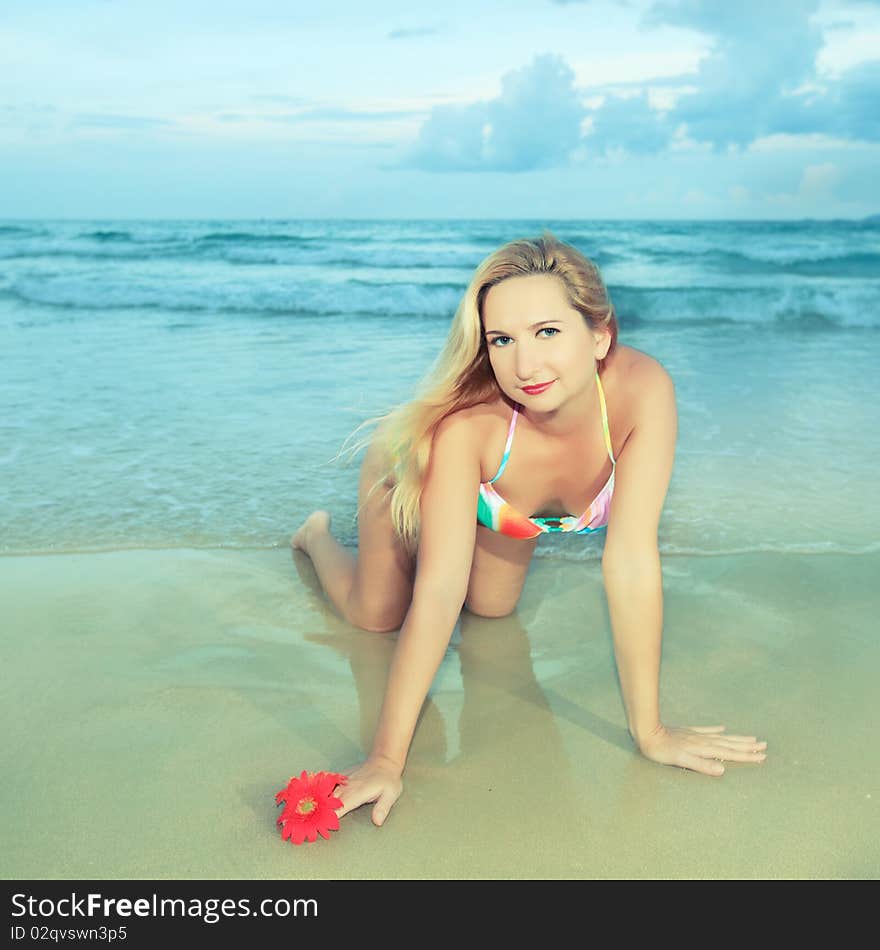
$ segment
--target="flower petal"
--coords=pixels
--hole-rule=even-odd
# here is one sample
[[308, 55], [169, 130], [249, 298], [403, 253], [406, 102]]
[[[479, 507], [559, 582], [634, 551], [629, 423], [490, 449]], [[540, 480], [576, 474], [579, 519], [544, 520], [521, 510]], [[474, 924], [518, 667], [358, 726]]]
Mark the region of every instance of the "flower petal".
[[294, 844], [302, 844], [305, 838], [305, 829], [300, 825], [291, 823], [292, 831], [290, 840]]

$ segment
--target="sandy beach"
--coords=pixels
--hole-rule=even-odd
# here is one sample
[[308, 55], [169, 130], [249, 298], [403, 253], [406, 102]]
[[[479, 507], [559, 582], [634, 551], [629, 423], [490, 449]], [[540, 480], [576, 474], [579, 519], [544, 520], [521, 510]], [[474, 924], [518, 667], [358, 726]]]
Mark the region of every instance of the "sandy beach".
[[417, 728], [400, 799], [383, 828], [373, 827], [367, 806], [347, 816], [330, 840], [294, 848], [279, 837], [273, 794], [300, 770], [341, 769], [358, 761], [371, 740], [395, 636], [363, 633], [337, 618], [321, 595], [307, 557], [278, 548], [252, 551], [151, 550], [0, 558], [0, 597], [3, 603], [3, 812], [7, 819], [1, 874], [8, 879], [157, 879], [874, 878], [880, 867], [880, 844], [874, 834], [880, 793], [873, 710], [880, 650], [871, 619], [880, 555], [755, 555], [664, 558], [665, 623], [661, 697], [664, 720], [671, 725], [726, 724], [729, 731], [768, 740], [768, 759], [760, 765], [730, 763], [720, 780], [656, 764], [641, 758], [629, 739], [615, 672], [610, 629], [598, 567], [546, 558], [535, 559], [518, 610], [510, 617], [490, 621], [463, 613]]

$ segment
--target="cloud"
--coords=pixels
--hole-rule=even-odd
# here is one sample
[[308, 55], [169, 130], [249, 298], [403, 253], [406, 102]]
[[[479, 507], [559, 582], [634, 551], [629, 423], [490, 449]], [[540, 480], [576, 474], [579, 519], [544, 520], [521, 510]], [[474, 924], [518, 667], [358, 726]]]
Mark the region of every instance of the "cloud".
[[841, 170], [832, 162], [806, 166], [801, 175], [797, 189], [793, 191], [777, 191], [758, 196], [748, 196], [752, 198], [759, 198], [763, 204], [786, 209], [798, 209], [804, 213], [808, 213], [810, 209], [823, 206], [837, 199], [834, 188], [842, 181]]
[[823, 163], [823, 164], [807, 166], [803, 173], [799, 189], [799, 197], [812, 199], [831, 197], [835, 186], [841, 178], [839, 169], [834, 163]]
[[645, 15], [645, 25], [685, 27], [710, 35], [715, 39], [711, 53], [701, 61], [695, 80], [697, 91], [681, 96], [668, 116], [672, 123], [685, 123], [691, 139], [721, 147], [732, 144], [743, 146], [761, 136], [778, 131], [778, 117], [797, 104], [793, 97], [796, 89], [814, 76], [816, 57], [823, 43], [822, 31], [808, 19], [818, 6], [817, 0], [741, 0], [734, 4], [721, 4], [707, 0], [664, 0], [655, 4]]
[[589, 147], [601, 153], [620, 147], [633, 154], [647, 154], [661, 152], [667, 145], [674, 129], [665, 117], [649, 105], [647, 97], [644, 93], [634, 97], [608, 96], [600, 108], [593, 113], [592, 133], [586, 141]]
[[550, 54], [537, 55], [529, 65], [508, 73], [503, 77], [501, 95], [494, 99], [463, 105], [436, 106], [421, 128], [415, 146], [403, 165], [434, 171], [456, 170], [520, 172], [566, 165], [572, 150], [579, 144], [581, 123], [585, 115], [580, 95], [574, 85], [574, 72], [561, 57]]
[[79, 114], [73, 117], [72, 124], [75, 127], [137, 128], [149, 128], [170, 127], [174, 125], [173, 121], [148, 117], [129, 115], [101, 114]]
[[746, 146], [759, 137], [780, 133], [801, 134], [817, 133], [870, 142], [880, 141], [880, 112], [875, 105], [880, 97], [880, 58], [861, 63], [834, 80], [819, 80], [815, 63], [825, 40], [820, 28], [809, 19], [819, 6], [817, 0], [745, 0], [725, 6], [706, 0], [665, 0], [654, 4], [645, 16], [645, 24], [687, 27], [711, 35], [715, 41], [712, 51], [700, 64], [695, 80], [696, 91], [681, 96], [667, 115], [671, 125], [685, 124], [689, 138], [721, 148], [730, 145]]
[[880, 110], [877, 105], [880, 100], [880, 59], [854, 67], [842, 76], [836, 91], [836, 98], [832, 99], [834, 111], [834, 119], [838, 132], [853, 138], [876, 142], [880, 140]]
[[282, 115], [267, 115], [259, 117], [269, 121], [283, 121], [287, 122], [323, 120], [342, 121], [369, 121], [406, 119], [424, 116], [424, 110], [385, 110], [361, 111], [335, 107], [314, 107], [295, 113], [290, 113]]
[[255, 94], [248, 97], [253, 101], [264, 101], [289, 105], [298, 106], [307, 104], [308, 100], [304, 98], [277, 94]]
[[880, 59], [860, 64], [847, 71], [836, 82], [829, 85], [820, 93], [806, 97], [794, 108], [789, 109], [778, 117], [779, 130], [793, 134], [802, 133], [821, 132], [843, 138], [860, 141], [880, 142], [880, 111], [877, 104], [880, 99]]
[[[779, 134], [799, 135], [820, 133], [850, 140], [880, 142], [880, 59], [864, 62], [833, 79], [817, 77], [817, 59], [825, 38], [813, 16], [820, 0], [746, 0], [726, 5], [710, 0], [656, 0], [643, 15], [645, 28], [676, 27], [698, 31], [712, 38], [712, 48], [692, 75], [673, 77], [681, 92], [663, 97], [664, 110], [653, 107], [648, 91], [665, 80], [643, 82], [637, 95], [617, 95], [614, 84], [587, 90], [575, 88], [573, 70], [561, 57], [547, 53], [503, 77], [500, 97], [468, 104], [436, 106], [420, 129], [416, 144], [402, 165], [434, 171], [526, 171], [567, 165], [574, 149], [577, 158], [622, 150], [636, 155], [659, 154], [674, 140], [723, 147], [745, 147], [759, 139]], [[586, 108], [587, 95], [604, 91], [606, 97], [596, 109]]]
[[387, 34], [387, 38], [392, 39], [404, 39], [414, 37], [439, 34], [440, 30], [434, 27], [417, 27], [415, 28], [405, 28], [392, 30]]

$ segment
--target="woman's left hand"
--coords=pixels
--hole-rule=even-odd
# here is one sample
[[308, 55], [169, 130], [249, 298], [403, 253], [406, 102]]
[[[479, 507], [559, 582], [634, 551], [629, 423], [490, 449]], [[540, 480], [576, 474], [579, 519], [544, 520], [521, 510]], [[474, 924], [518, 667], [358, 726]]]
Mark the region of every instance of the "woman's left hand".
[[662, 764], [676, 766], [719, 777], [724, 771], [723, 761], [750, 762], [762, 762], [766, 757], [766, 741], [759, 742], [754, 736], [741, 736], [724, 734], [725, 726], [671, 727], [662, 726], [637, 743], [642, 754], [647, 758]]

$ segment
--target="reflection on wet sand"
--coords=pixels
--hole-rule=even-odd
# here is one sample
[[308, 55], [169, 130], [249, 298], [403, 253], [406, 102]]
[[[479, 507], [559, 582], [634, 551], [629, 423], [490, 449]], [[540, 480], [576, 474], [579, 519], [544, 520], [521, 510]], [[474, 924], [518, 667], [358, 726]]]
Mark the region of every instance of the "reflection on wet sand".
[[[419, 799], [417, 820], [448, 829], [461, 858], [460, 849], [497, 848], [500, 839], [550, 835], [561, 840], [573, 818], [571, 810], [559, 804], [574, 801], [574, 789], [567, 754], [555, 716], [533, 671], [530, 642], [524, 624], [516, 613], [503, 619], [484, 619], [463, 611], [417, 725], [404, 778], [406, 797]], [[371, 634], [348, 627], [329, 633], [306, 634], [306, 640], [327, 645], [348, 659], [360, 708], [361, 758], [369, 752], [382, 701], [396, 634]], [[444, 706], [460, 705], [460, 714], [443, 716], [437, 693], [437, 681], [448, 682], [457, 655], [461, 679], [457, 705], [448, 686], [443, 693]]]

